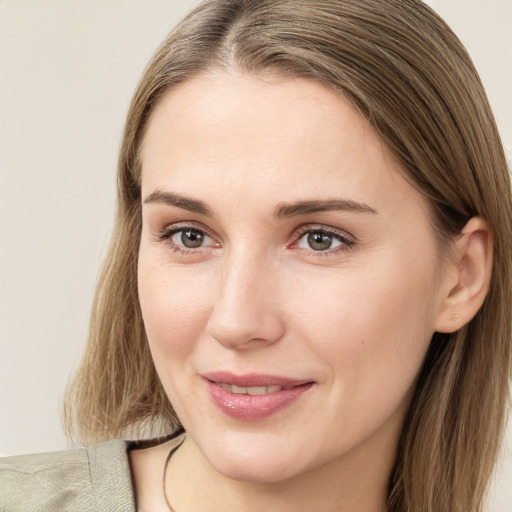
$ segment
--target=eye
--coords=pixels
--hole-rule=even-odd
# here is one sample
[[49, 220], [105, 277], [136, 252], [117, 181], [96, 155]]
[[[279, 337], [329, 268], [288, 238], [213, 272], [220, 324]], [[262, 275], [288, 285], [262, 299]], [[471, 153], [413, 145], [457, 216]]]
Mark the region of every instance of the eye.
[[188, 249], [195, 249], [201, 247], [205, 241], [209, 238], [205, 233], [197, 229], [188, 228], [186, 229], [181, 229], [174, 232], [170, 238], [173, 243], [177, 246], [182, 246]]
[[174, 251], [184, 254], [198, 253], [202, 249], [215, 247], [219, 247], [218, 242], [204, 230], [191, 225], [171, 225], [161, 230], [155, 237], [156, 241], [164, 243]]
[[309, 229], [298, 234], [299, 237], [296, 243], [296, 248], [311, 251], [318, 253], [325, 253], [329, 254], [341, 250], [346, 250], [352, 247], [355, 243], [355, 241], [347, 236], [324, 228], [317, 228], [315, 229]]

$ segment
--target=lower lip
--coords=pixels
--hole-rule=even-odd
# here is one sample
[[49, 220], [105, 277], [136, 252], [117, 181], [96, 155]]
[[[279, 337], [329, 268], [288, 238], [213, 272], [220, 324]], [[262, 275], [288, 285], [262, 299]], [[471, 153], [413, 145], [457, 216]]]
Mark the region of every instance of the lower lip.
[[267, 418], [282, 409], [290, 405], [301, 398], [303, 394], [309, 390], [315, 384], [312, 382], [290, 388], [262, 395], [258, 395], [238, 394], [228, 391], [212, 381], [206, 380], [207, 387], [213, 402], [225, 415], [239, 419], [251, 421]]

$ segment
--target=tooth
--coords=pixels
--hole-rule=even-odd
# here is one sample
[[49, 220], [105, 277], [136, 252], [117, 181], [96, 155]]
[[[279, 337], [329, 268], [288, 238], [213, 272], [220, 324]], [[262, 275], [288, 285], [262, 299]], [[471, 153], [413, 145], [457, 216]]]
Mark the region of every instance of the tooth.
[[284, 387], [275, 385], [265, 386], [258, 386], [242, 387], [226, 383], [218, 382], [217, 385], [226, 390], [236, 394], [261, 395], [267, 394], [274, 393], [283, 389], [289, 389], [294, 386], [286, 386]]
[[250, 395], [262, 395], [267, 393], [267, 387], [265, 386], [254, 386], [250, 387], [247, 387], [247, 393]]

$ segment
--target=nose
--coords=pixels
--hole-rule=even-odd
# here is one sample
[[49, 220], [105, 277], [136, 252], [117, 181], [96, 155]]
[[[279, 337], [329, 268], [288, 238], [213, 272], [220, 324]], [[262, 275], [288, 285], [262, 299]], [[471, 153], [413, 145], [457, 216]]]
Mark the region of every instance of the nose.
[[277, 273], [271, 264], [256, 257], [252, 257], [242, 254], [237, 255], [233, 254], [223, 264], [216, 301], [208, 322], [207, 327], [210, 335], [221, 344], [228, 348], [238, 350], [245, 350], [272, 344], [279, 340], [284, 334], [285, 326], [279, 305], [279, 282], [275, 279]]

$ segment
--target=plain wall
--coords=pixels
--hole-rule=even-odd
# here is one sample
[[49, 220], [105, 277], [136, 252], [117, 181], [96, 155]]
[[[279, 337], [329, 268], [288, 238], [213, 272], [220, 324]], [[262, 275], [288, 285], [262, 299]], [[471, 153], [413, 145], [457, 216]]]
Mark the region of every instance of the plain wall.
[[[100, 261], [105, 250], [115, 207], [115, 166], [123, 122], [134, 87], [147, 60], [174, 24], [196, 2], [160, 0], [0, 0], [0, 234], [0, 455], [62, 449], [67, 446], [60, 423], [60, 410], [63, 393], [70, 371], [76, 365], [84, 345], [91, 301]], [[470, 51], [488, 92], [507, 149], [512, 146], [512, 0], [430, 0], [430, 4], [450, 23]], [[491, 511], [512, 512], [512, 430], [510, 426], [500, 471], [490, 496]]]

